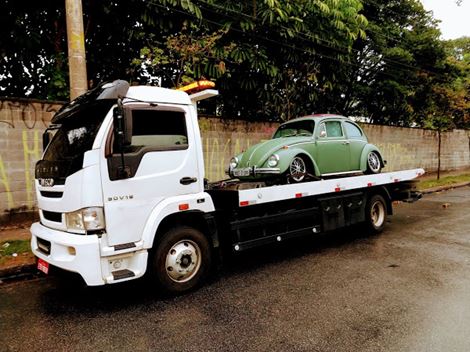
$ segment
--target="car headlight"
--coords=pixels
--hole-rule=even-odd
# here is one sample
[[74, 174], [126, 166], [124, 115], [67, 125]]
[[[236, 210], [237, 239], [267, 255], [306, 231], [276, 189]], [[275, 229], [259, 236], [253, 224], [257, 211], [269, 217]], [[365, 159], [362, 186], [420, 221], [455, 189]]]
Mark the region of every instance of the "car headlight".
[[274, 155], [270, 156], [267, 163], [269, 167], [274, 167], [278, 165], [279, 161], [279, 156], [276, 154], [272, 154]]
[[100, 230], [105, 228], [104, 212], [102, 207], [89, 207], [91, 208], [86, 208], [76, 211], [68, 213], [65, 213], [66, 226], [68, 231], [78, 233], [85, 234], [87, 231]]
[[233, 169], [237, 167], [239, 162], [238, 158], [236, 157], [232, 157], [234, 158], [231, 158], [229, 166], [230, 166], [230, 169]]

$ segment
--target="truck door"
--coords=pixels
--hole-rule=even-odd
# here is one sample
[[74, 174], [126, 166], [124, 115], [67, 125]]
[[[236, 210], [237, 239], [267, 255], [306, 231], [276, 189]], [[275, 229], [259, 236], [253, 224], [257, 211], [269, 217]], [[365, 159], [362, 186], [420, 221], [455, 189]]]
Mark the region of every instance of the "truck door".
[[[198, 179], [198, 168], [195, 136], [190, 119], [191, 110], [185, 106], [160, 106], [136, 105], [131, 107], [132, 121], [132, 140], [130, 146], [125, 147], [124, 154], [124, 161], [128, 178], [120, 178], [119, 174], [122, 164], [120, 153], [106, 152], [107, 156], [101, 163], [106, 226], [110, 245], [129, 243], [140, 240], [144, 226], [153, 208], [165, 198], [200, 192], [204, 181]], [[106, 150], [110, 149], [112, 145], [112, 131], [109, 132]]]

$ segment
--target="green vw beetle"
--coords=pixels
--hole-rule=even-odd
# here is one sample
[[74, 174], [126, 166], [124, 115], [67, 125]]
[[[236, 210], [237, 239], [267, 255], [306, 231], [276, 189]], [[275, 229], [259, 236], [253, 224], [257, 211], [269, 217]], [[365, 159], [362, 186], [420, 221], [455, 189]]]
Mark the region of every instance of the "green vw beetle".
[[317, 114], [291, 120], [279, 126], [272, 139], [258, 144], [251, 147], [243, 153], [231, 159], [228, 171], [230, 177], [245, 180], [254, 180], [281, 177], [288, 182], [301, 182], [309, 177], [318, 178], [344, 174], [365, 173], [375, 174], [380, 172], [385, 163], [378, 148], [368, 142], [367, 138], [360, 127], [349, 119], [343, 116], [326, 114]]

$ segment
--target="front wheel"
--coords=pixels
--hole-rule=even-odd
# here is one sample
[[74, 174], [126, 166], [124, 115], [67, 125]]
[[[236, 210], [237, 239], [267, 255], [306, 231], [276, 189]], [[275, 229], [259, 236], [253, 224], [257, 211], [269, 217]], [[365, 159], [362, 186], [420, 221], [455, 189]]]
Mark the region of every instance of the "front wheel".
[[211, 252], [209, 243], [206, 237], [199, 231], [193, 228], [184, 226], [173, 229], [164, 234], [158, 243], [152, 259], [152, 275], [159, 287], [168, 293], [176, 294], [185, 292], [197, 286], [205, 277], [209, 271], [211, 263]]
[[376, 194], [369, 198], [366, 205], [366, 224], [367, 230], [373, 234], [377, 234], [383, 231], [386, 223], [387, 217], [387, 205], [385, 199], [380, 195]]
[[307, 175], [307, 167], [305, 162], [303, 158], [299, 156], [295, 156], [297, 157], [294, 157], [289, 166], [288, 173], [288, 179], [291, 180], [296, 183], [304, 181]]

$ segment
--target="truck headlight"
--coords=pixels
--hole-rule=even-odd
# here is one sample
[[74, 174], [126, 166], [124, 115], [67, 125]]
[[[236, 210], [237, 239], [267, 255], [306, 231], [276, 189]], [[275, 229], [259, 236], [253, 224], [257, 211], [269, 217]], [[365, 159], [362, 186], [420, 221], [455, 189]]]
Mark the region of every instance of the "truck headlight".
[[267, 163], [269, 167], [274, 167], [278, 165], [280, 157], [276, 154], [272, 154], [274, 155], [270, 156]]
[[230, 166], [230, 169], [235, 169], [238, 165], [239, 161], [237, 157], [232, 157], [234, 158], [231, 158], [229, 166]]
[[89, 207], [91, 208], [86, 208], [76, 211], [68, 213], [65, 213], [66, 226], [68, 231], [83, 234], [87, 231], [100, 230], [105, 228], [104, 212], [102, 207]]

